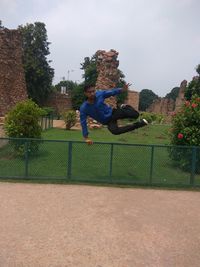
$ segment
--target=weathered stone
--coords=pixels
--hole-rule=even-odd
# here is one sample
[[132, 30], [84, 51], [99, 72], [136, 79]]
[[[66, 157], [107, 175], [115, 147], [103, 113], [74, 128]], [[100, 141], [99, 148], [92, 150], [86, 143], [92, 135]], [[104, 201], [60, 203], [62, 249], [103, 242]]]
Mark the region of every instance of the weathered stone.
[[175, 111], [177, 112], [181, 107], [184, 101], [185, 101], [184, 96], [185, 90], [187, 85], [187, 81], [185, 80], [183, 80], [180, 85], [180, 88], [178, 96], [176, 99], [175, 106]]
[[52, 93], [48, 98], [44, 105], [48, 107], [50, 107], [54, 108], [57, 113], [60, 114], [64, 111], [72, 109], [72, 105], [71, 94], [65, 95], [67, 94], [62, 94], [59, 92], [55, 92], [57, 93]]
[[27, 99], [27, 95], [25, 79], [24, 71], [22, 63], [22, 40], [20, 32], [17, 30], [0, 29], [0, 116], [4, 116], [17, 102]]
[[187, 81], [185, 80], [183, 80], [180, 85], [180, 88], [179, 93], [175, 102], [173, 99], [163, 98], [156, 99], [152, 104], [147, 110], [148, 112], [159, 113], [166, 115], [170, 115], [173, 111], [175, 111], [179, 110], [184, 101], [184, 95], [185, 89], [187, 85]]
[[139, 92], [131, 90], [128, 90], [128, 94], [127, 99], [125, 103], [133, 107], [137, 110], [138, 110], [139, 102]]
[[[110, 89], [114, 87], [116, 87], [117, 82], [119, 81], [120, 75], [118, 68], [119, 62], [117, 59], [118, 53], [114, 49], [111, 50], [107, 52], [104, 50], [99, 50], [96, 52], [97, 60], [97, 68], [98, 76], [96, 84], [96, 89]], [[108, 99], [107, 98], [106, 103], [107, 103], [113, 107], [116, 107], [116, 97], [112, 97]]]

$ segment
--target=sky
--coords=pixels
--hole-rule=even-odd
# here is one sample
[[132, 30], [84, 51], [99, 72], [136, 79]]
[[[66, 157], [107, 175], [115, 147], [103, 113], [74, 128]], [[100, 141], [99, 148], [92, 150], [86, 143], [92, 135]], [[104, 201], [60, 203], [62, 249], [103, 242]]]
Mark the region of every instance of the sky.
[[182, 80], [190, 81], [196, 74], [195, 68], [200, 62], [200, 15], [199, 17], [200, 4], [200, 0], [81, 0], [0, 0], [0, 18], [4, 27], [11, 29], [15, 29], [20, 25], [24, 25], [27, 23], [33, 23], [37, 21], [44, 22], [46, 26], [50, 50], [49, 60], [53, 60], [51, 64], [55, 71], [54, 84], [58, 83], [63, 77], [77, 82], [81, 82], [83, 72], [80, 68], [85, 57], [91, 57], [98, 50], [105, 50], [116, 49], [119, 53], [119, 69], [124, 73], [126, 81], [132, 84], [131, 89], [135, 90], [139, 92], [143, 89], [150, 89], [160, 96], [164, 96], [174, 87], [179, 86]]

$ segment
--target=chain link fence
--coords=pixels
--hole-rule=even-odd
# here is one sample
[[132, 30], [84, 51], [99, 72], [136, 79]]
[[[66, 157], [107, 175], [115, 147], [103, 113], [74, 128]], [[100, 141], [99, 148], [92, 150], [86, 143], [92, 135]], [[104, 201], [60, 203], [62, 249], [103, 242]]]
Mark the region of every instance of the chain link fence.
[[0, 178], [16, 178], [37, 180], [38, 179], [73, 181], [96, 183], [133, 184], [172, 186], [200, 186], [200, 173], [199, 169], [200, 151], [200, 147], [188, 147], [160, 145], [150, 145], [107, 143], [97, 142], [90, 146], [86, 145], [84, 142], [78, 141], [43, 140], [16, 138], [0, 138]]

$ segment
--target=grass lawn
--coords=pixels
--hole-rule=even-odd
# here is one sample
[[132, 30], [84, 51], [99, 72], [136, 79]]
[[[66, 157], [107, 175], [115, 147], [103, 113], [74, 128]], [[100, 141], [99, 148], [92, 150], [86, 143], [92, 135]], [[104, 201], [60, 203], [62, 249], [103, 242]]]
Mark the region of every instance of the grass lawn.
[[[114, 135], [109, 132], [106, 128], [90, 130], [90, 137], [95, 143], [95, 141], [102, 142], [115, 142], [137, 144], [169, 144], [169, 136], [168, 134], [170, 127], [169, 125], [148, 125], [148, 126], [141, 128], [131, 132], [120, 135]], [[63, 129], [59, 129], [53, 128], [55, 129], [48, 130], [44, 132], [43, 133], [43, 138], [45, 139], [62, 140], [66, 140], [83, 141], [82, 135], [81, 131], [77, 130], [73, 130], [67, 131]]]
[[[173, 167], [171, 159], [169, 158], [168, 147], [160, 147], [159, 145], [164, 145], [169, 143], [168, 133], [170, 126], [162, 125], [150, 125], [130, 133], [116, 136], [111, 134], [107, 129], [95, 130], [90, 131], [90, 137], [95, 142], [111, 142], [124, 144], [125, 145], [115, 144], [95, 144], [92, 146], [88, 146], [84, 143], [76, 143], [76, 141], [82, 141], [82, 136], [81, 131], [72, 130], [68, 131], [60, 129], [53, 129], [43, 132], [43, 139], [47, 140], [40, 144], [40, 149], [37, 156], [28, 158], [27, 160], [18, 158], [12, 156], [12, 147], [7, 145], [0, 148], [0, 177], [19, 177], [23, 178], [27, 176], [31, 179], [36, 179], [45, 178], [49, 180], [62, 179], [67, 182], [70, 179], [74, 181], [97, 181], [103, 183], [108, 181], [116, 183], [133, 184], [145, 184], [150, 182], [165, 185], [174, 184], [184, 185], [189, 184], [190, 178], [190, 174]], [[196, 175], [196, 184], [200, 184], [200, 177]], [[67, 141], [73, 141], [71, 147]], [[153, 149], [151, 144], [158, 144]]]

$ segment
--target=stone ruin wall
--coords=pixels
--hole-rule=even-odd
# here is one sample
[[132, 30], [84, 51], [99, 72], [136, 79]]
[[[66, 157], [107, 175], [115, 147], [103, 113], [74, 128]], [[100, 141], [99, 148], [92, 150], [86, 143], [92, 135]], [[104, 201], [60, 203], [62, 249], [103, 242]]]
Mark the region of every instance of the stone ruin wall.
[[53, 107], [57, 114], [61, 114], [64, 111], [73, 109], [72, 108], [72, 101], [71, 94], [67, 95], [66, 94], [62, 94], [59, 92], [55, 92], [57, 93], [53, 93], [49, 96], [44, 105], [48, 107]]
[[180, 88], [178, 96], [175, 102], [173, 99], [163, 98], [156, 99], [152, 104], [147, 110], [148, 112], [159, 113], [163, 114], [164, 115], [169, 115], [174, 111], [178, 111], [183, 103], [184, 101], [184, 92], [187, 85], [187, 81], [185, 80], [183, 80], [180, 85]]
[[130, 105], [137, 110], [138, 110], [139, 106], [139, 92], [130, 90], [128, 90], [128, 95], [127, 99], [125, 103], [129, 105]]
[[[110, 89], [115, 87], [118, 82], [120, 78], [120, 73], [118, 69], [119, 63], [117, 59], [118, 55], [118, 52], [112, 49], [111, 50], [107, 52], [104, 50], [99, 50], [96, 52], [97, 62], [97, 69], [98, 75], [96, 85], [96, 89]], [[106, 104], [107, 103], [113, 107], [116, 107], [116, 99], [115, 97], [111, 97], [107, 99], [106, 100]]]
[[25, 79], [24, 71], [22, 63], [22, 41], [20, 32], [17, 30], [0, 29], [0, 117], [2, 117], [18, 102], [27, 99], [27, 95]]

